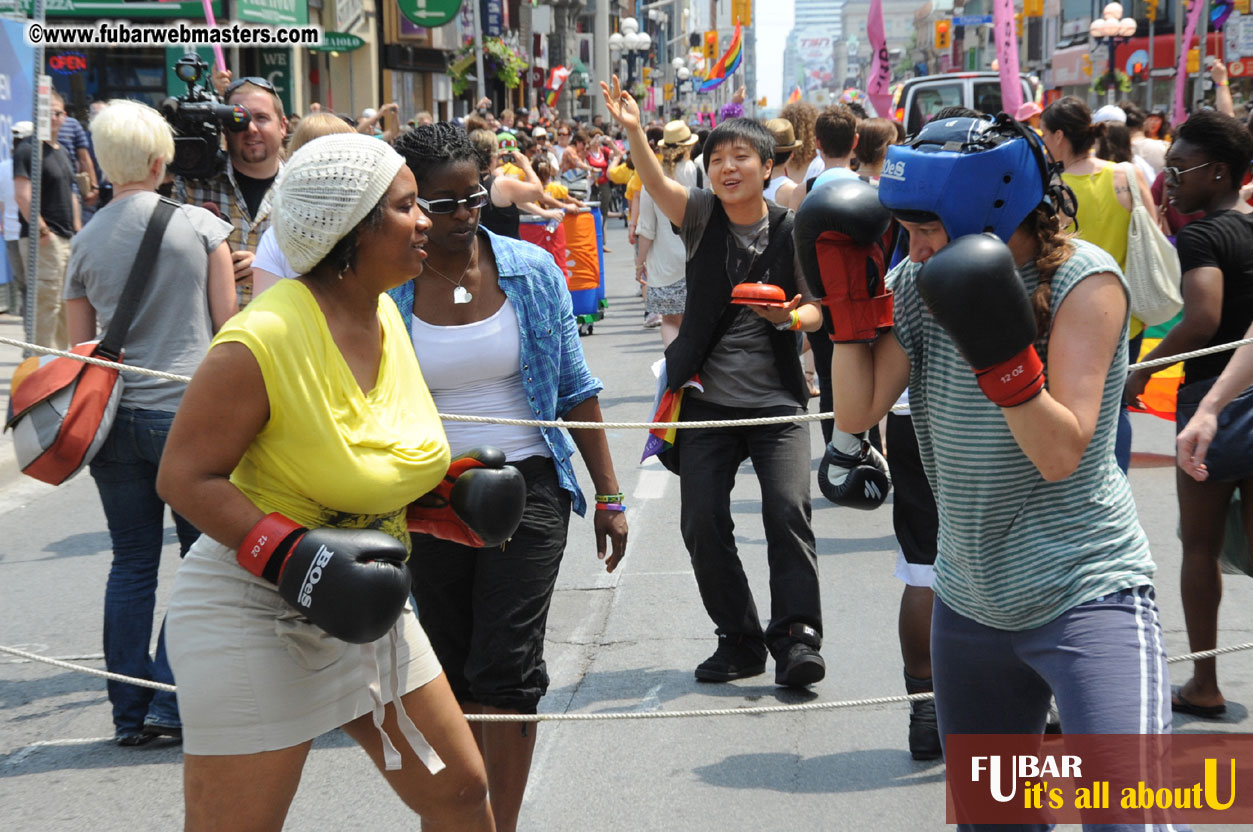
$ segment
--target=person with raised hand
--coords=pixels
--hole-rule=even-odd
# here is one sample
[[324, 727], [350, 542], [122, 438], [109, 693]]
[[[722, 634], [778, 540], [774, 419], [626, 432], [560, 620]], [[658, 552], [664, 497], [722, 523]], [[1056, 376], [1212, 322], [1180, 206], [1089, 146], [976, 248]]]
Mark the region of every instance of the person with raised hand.
[[409, 602], [409, 505], [446, 484], [450, 450], [399, 314], [385, 291], [422, 272], [429, 224], [419, 207], [416, 182], [400, 156], [385, 143], [353, 133], [323, 136], [294, 153], [274, 197], [275, 234], [284, 256], [300, 277], [278, 282], [220, 330], [188, 388], [170, 432], [156, 487], [163, 498], [203, 532], [178, 570], [167, 619], [167, 642], [183, 720], [186, 829], [281, 829], [314, 738], [339, 727], [362, 746], [402, 800], [435, 829], [494, 830], [482, 758]]
[[[774, 164], [775, 138], [761, 123], [740, 117], [723, 122], [706, 138], [702, 159], [712, 191], [689, 187], [667, 176], [648, 145], [637, 104], [616, 77], [601, 86], [608, 111], [626, 131], [636, 170], [660, 213], [679, 230], [686, 253], [686, 301], [678, 334], [665, 351], [668, 390], [683, 391], [682, 420], [715, 420], [800, 415], [810, 398], [799, 356], [799, 332], [818, 330], [823, 316], [795, 266], [791, 212], [763, 197]], [[681, 527], [703, 603], [716, 628], [719, 646], [694, 672], [699, 681], [724, 682], [763, 674], [768, 652], [774, 656], [776, 684], [802, 688], [825, 678], [815, 539], [811, 524], [809, 424], [789, 422], [767, 425], [679, 430], [676, 446], [661, 457], [681, 481]], [[760, 486], [771, 583], [770, 624], [763, 630], [735, 543], [730, 500], [736, 474], [744, 460], [751, 459]], [[760, 304], [752, 298], [765, 291], [780, 299]], [[697, 375], [702, 387], [684, 387]]]

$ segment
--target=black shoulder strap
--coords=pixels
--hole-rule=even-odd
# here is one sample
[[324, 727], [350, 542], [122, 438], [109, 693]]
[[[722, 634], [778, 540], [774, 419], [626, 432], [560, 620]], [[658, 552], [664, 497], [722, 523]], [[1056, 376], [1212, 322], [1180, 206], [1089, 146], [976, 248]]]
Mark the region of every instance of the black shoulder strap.
[[700, 164], [696, 164], [696, 186], [699, 190], [704, 188], [704, 176], [702, 168]]
[[166, 227], [178, 204], [161, 196], [154, 210], [140, 244], [127, 281], [107, 331], [95, 353], [116, 361], [121, 353], [123, 342], [137, 311], [139, 303], [151, 275]]

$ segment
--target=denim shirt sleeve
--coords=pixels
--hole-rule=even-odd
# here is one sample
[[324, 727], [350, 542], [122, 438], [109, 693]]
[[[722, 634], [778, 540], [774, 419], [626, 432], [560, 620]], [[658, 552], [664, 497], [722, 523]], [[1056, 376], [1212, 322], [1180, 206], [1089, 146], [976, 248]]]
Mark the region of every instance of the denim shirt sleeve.
[[[575, 406], [600, 392], [604, 386], [588, 369], [580, 343], [570, 295], [563, 276], [548, 252], [532, 245], [488, 233], [498, 265], [499, 283], [518, 315], [521, 333], [522, 382], [532, 411], [537, 419], [552, 420], [563, 417]], [[571, 458], [575, 448], [563, 429], [548, 427], [540, 429], [552, 453], [562, 487], [571, 493], [574, 510], [581, 516], [586, 512], [586, 501], [577, 483]]]

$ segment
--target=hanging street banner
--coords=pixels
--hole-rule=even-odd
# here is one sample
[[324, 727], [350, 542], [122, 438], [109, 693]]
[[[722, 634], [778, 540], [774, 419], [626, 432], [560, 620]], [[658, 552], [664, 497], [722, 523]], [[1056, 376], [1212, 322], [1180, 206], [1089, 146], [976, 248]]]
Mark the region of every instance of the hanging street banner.
[[365, 41], [356, 35], [343, 32], [324, 31], [322, 36], [322, 40], [320, 44], [308, 47], [311, 52], [351, 52], [363, 46]]
[[397, 0], [399, 9], [404, 16], [415, 24], [430, 28], [441, 26], [455, 19], [462, 7], [462, 0]]

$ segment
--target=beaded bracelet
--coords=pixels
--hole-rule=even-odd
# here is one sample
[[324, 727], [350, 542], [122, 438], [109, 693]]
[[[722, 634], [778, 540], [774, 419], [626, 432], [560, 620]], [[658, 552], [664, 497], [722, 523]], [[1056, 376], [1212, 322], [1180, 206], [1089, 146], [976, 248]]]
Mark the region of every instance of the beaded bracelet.
[[595, 495], [595, 501], [598, 503], [622, 503], [624, 498], [624, 494], [620, 492], [615, 494], [599, 494]]
[[596, 510], [601, 511], [620, 512], [624, 512], [626, 508], [624, 504], [619, 502], [607, 503], [597, 502], [596, 506]]

